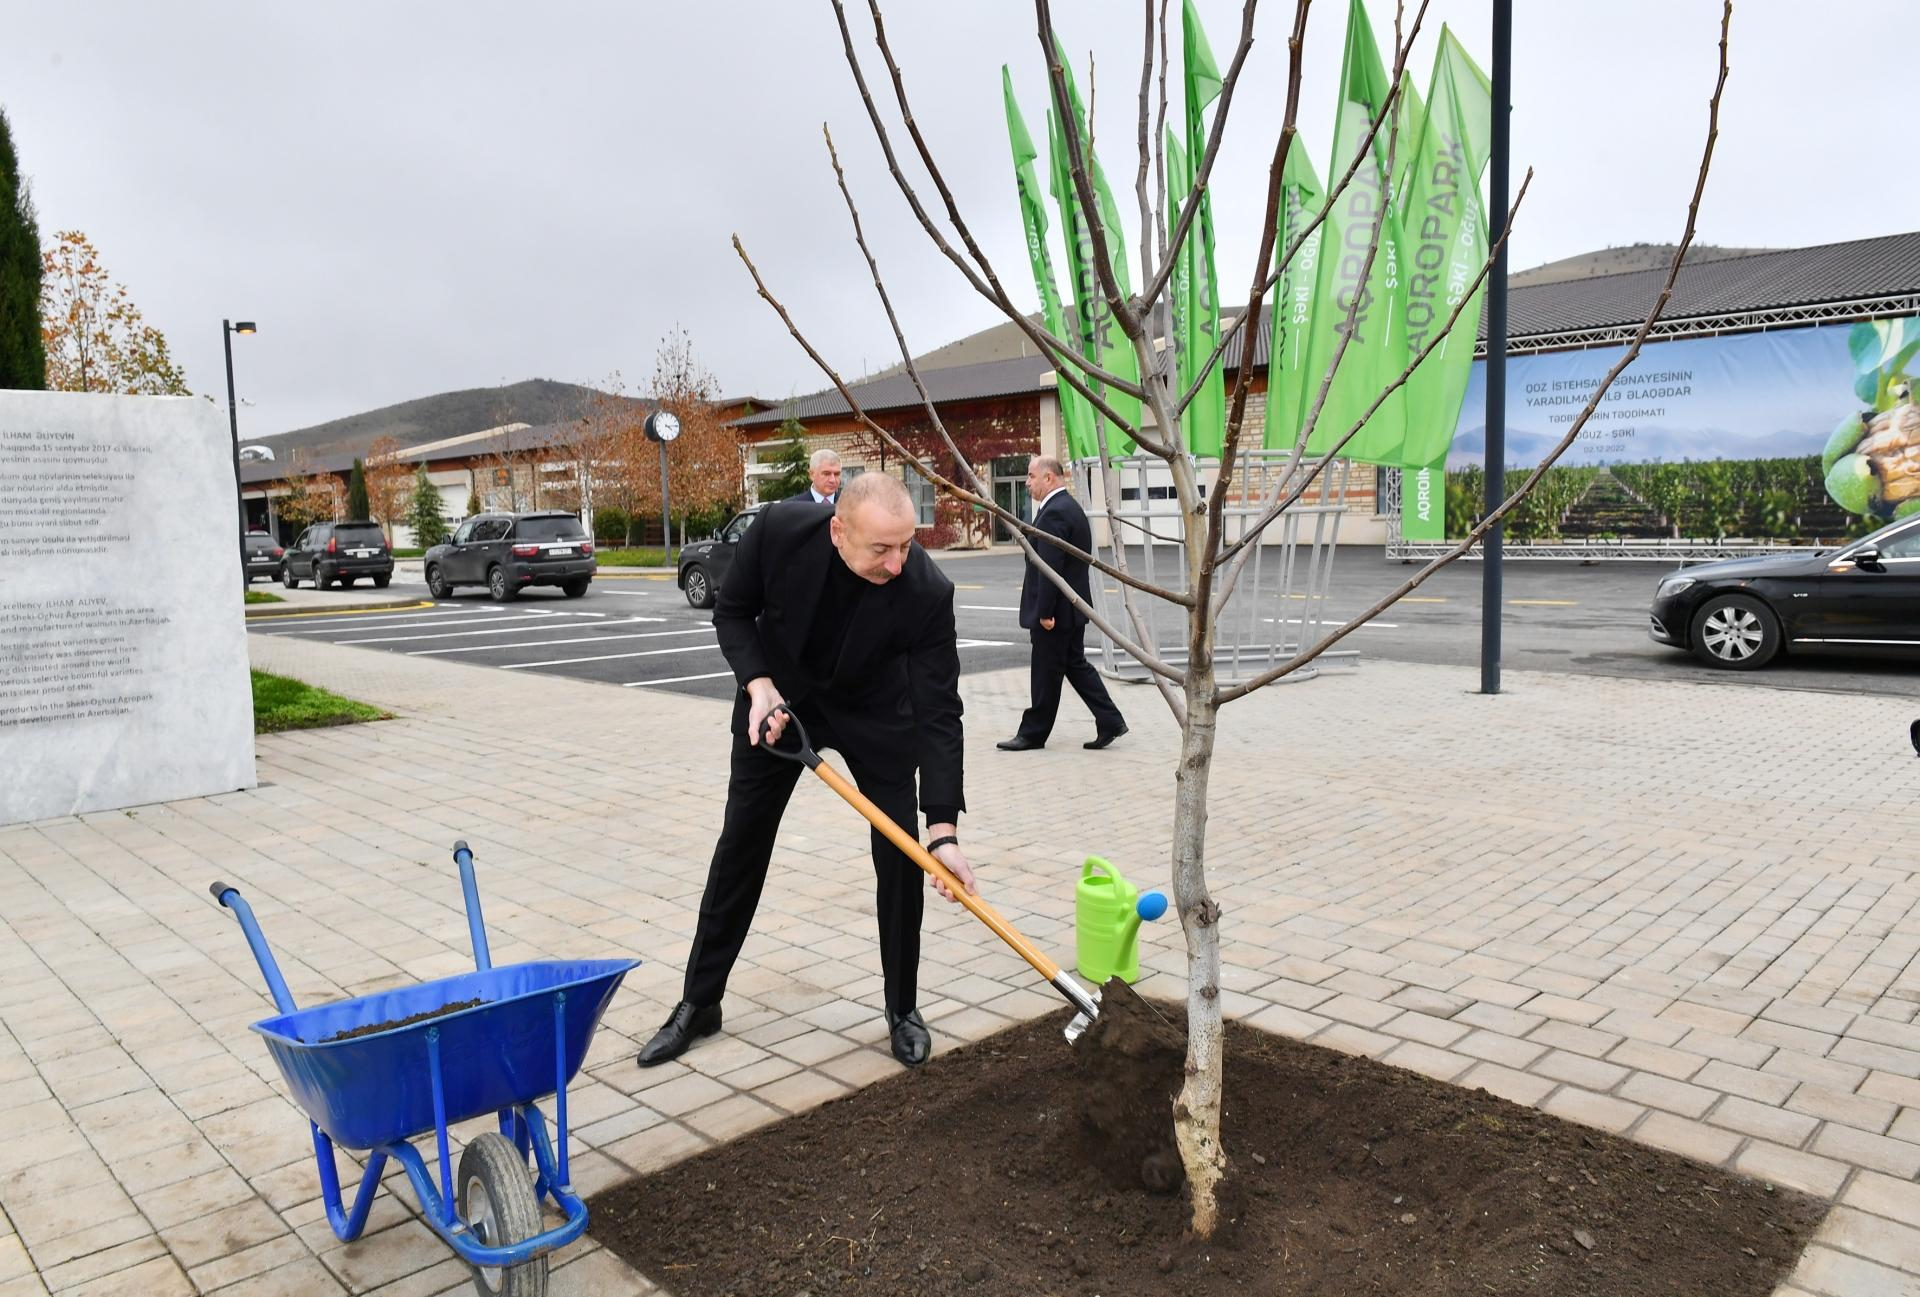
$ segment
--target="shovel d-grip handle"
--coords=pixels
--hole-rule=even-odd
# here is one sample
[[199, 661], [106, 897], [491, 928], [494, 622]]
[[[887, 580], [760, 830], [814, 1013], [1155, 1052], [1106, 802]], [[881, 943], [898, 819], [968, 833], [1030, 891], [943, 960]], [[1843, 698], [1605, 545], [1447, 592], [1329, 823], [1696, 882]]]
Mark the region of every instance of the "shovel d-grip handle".
[[805, 727], [798, 716], [788, 704], [780, 702], [771, 711], [785, 713], [795, 733], [796, 748], [784, 749], [776, 746], [769, 736], [772, 714], [762, 718], [759, 729], [759, 747], [770, 755], [804, 765], [811, 769], [819, 766], [821, 759], [812, 746]]
[[1098, 1013], [1097, 1000], [1039, 949], [1030, 943], [986, 901], [968, 891], [953, 873], [920, 844], [916, 837], [906, 831], [815, 752], [801, 720], [784, 702], [774, 709], [786, 712], [796, 732], [797, 749], [784, 750], [768, 742], [768, 720], [762, 719], [759, 746], [774, 756], [806, 765], [923, 871], [943, 884], [951, 895], [1089, 1018]]

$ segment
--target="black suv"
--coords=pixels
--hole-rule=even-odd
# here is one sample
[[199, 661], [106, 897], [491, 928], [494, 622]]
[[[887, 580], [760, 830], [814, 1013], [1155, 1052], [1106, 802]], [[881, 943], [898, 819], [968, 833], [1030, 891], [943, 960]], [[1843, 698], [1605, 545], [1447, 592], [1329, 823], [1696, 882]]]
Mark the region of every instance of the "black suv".
[[314, 523], [284, 552], [280, 572], [282, 583], [288, 588], [295, 588], [301, 579], [312, 580], [318, 589], [331, 589], [335, 581], [350, 587], [357, 578], [368, 577], [377, 588], [388, 587], [395, 565], [385, 534], [377, 523], [368, 521]]
[[425, 579], [432, 597], [445, 598], [460, 585], [484, 585], [494, 602], [513, 600], [521, 589], [536, 585], [559, 586], [569, 599], [584, 596], [597, 569], [592, 541], [578, 517], [558, 510], [516, 514], [479, 514], [462, 522], [449, 542], [429, 548], [424, 557]]
[[245, 534], [245, 560], [244, 571], [245, 583], [250, 586], [258, 575], [272, 580], [280, 575], [284, 550], [271, 534], [259, 531], [250, 531]]
[[678, 583], [690, 605], [702, 609], [711, 607], [721, 583], [732, 564], [735, 547], [756, 519], [770, 504], [753, 505], [735, 516], [708, 540], [686, 546], [681, 552], [678, 568]]

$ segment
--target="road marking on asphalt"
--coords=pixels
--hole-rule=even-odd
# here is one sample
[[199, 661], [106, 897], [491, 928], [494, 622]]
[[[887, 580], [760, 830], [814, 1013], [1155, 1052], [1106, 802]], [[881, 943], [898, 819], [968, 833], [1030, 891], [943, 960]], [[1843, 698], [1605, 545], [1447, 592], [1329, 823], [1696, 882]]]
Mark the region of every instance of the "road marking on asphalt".
[[1003, 612], [1019, 612], [1018, 606], [980, 605], [955, 605], [962, 610], [992, 611]]
[[[444, 632], [428, 634], [385, 636], [364, 639], [335, 641], [343, 645], [359, 645], [491, 635], [520, 633], [527, 631], [542, 633], [548, 628], [547, 624], [502, 626], [496, 623], [488, 625], [488, 629]], [[651, 623], [665, 622], [665, 618], [636, 616], [596, 624], [607, 625]], [[497, 644], [485, 647], [508, 647]]]
[[[680, 630], [582, 637], [569, 639], [455, 647], [410, 651], [405, 655], [412, 656], [442, 655], [586, 643], [601, 643], [639, 638], [651, 638], [710, 633], [713, 629], [709, 626]], [[657, 621], [661, 619], [633, 619], [636, 620]]]
[[1568, 600], [1528, 599], [1513, 599], [1507, 601], [1510, 605], [1523, 606], [1577, 606], [1578, 601]]
[[639, 573], [602, 573], [597, 575], [596, 580], [633, 580], [664, 581], [677, 579], [674, 574], [662, 573], [653, 574]]
[[966, 590], [978, 590], [986, 588], [983, 584], [972, 584], [956, 583], [955, 589]]
[[1448, 597], [1432, 597], [1404, 596], [1397, 602], [1418, 603], [1443, 603], [1448, 602]]
[[388, 609], [370, 611], [364, 608], [354, 609], [324, 610], [306, 613], [252, 614], [248, 619], [259, 622], [271, 622], [301, 620], [316, 617], [354, 616], [364, 619], [401, 612], [414, 612], [434, 606], [429, 600], [413, 604], [397, 605]]
[[[1401, 624], [1370, 621], [1361, 624], [1360, 629], [1401, 629]], [[1346, 625], [1345, 621], [1333, 619], [1315, 619], [1304, 624], [1319, 626], [1337, 626]], [[1278, 619], [1269, 617], [1261, 619], [1266, 623], [1288, 625], [1302, 625], [1301, 619]]]
[[536, 667], [547, 667], [671, 654], [716, 650], [720, 647], [718, 643], [574, 658], [539, 662], [502, 665], [499, 669], [508, 670], [530, 669]]
[[987, 647], [996, 647], [1011, 646], [1010, 642], [970, 639], [959, 639], [956, 644], [956, 648]]
[[732, 678], [732, 671], [717, 672], [637, 681], [624, 683], [622, 687], [630, 688], [723, 678]]
[[[492, 624], [504, 621], [541, 620], [550, 618], [558, 614], [543, 612], [530, 612], [511, 617], [485, 618], [470, 621], [458, 618], [454, 615], [439, 616], [427, 620], [383, 624], [380, 629], [407, 629], [412, 628]], [[286, 631], [286, 635], [308, 635], [334, 633], [334, 628], [329, 627]]]

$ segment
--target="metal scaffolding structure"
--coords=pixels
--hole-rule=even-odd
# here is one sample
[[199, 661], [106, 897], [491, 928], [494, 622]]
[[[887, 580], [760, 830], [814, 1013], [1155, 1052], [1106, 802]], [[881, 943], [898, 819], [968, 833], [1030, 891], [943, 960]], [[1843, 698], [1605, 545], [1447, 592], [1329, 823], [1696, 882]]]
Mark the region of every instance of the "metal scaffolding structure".
[[[1237, 455], [1232, 494], [1221, 513], [1228, 545], [1246, 536], [1277, 486], [1282, 494], [1318, 467], [1322, 471], [1297, 502], [1282, 513], [1250, 548], [1250, 557], [1216, 627], [1215, 671], [1222, 684], [1244, 681], [1283, 662], [1340, 622], [1325, 619], [1339, 529], [1354, 465], [1344, 460], [1304, 460], [1286, 477], [1287, 451], [1247, 450]], [[1098, 460], [1081, 460], [1072, 466], [1076, 493], [1087, 505], [1099, 556], [1156, 586], [1182, 592], [1187, 589], [1181, 518], [1168, 466], [1149, 455], [1111, 459], [1104, 475]], [[1164, 662], [1186, 661], [1186, 609], [1134, 592], [1144, 640]], [[1145, 682], [1151, 673], [1101, 633], [1094, 660], [1105, 675], [1120, 681]], [[1133, 635], [1118, 584], [1109, 578], [1095, 581], [1094, 604], [1111, 624]], [[1359, 650], [1334, 649], [1282, 681], [1311, 679], [1323, 665], [1359, 665]], [[1199, 460], [1203, 485], [1210, 491], [1218, 476], [1218, 460]], [[1106, 500], [1114, 500], [1117, 528], [1107, 526]]]

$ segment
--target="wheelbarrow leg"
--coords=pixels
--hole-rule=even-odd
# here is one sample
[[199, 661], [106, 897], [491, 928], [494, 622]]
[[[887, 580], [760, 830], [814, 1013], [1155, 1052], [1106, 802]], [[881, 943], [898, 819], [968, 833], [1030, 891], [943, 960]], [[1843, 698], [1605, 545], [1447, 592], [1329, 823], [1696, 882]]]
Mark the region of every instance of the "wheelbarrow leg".
[[385, 1152], [375, 1151], [370, 1154], [350, 1215], [343, 1208], [334, 1149], [330, 1138], [315, 1125], [310, 1122], [323, 1200], [330, 1226], [340, 1240], [350, 1241], [360, 1236], [368, 1217], [373, 1197], [383, 1175], [388, 1156]]

